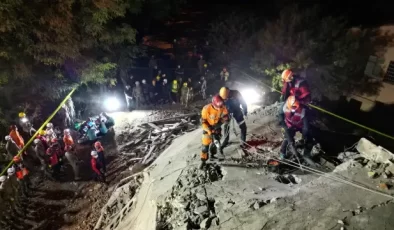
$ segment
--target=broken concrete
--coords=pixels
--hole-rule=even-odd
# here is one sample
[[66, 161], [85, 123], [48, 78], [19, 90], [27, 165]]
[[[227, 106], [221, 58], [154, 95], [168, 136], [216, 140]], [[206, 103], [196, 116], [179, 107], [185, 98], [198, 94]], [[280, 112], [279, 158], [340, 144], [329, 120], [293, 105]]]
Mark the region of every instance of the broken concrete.
[[358, 143], [356, 148], [361, 155], [363, 157], [374, 162], [379, 163], [390, 163], [393, 158], [394, 158], [394, 154], [382, 147], [374, 144], [368, 140], [362, 137]]

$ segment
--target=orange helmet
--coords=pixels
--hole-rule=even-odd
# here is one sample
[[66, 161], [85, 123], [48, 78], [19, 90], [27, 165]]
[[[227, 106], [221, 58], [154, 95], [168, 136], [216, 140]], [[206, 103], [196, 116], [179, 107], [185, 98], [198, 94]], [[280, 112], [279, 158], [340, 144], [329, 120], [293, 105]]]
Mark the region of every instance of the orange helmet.
[[291, 111], [296, 110], [299, 108], [300, 104], [296, 99], [295, 96], [289, 96], [286, 103], [288, 109], [293, 110]]
[[283, 71], [281, 77], [283, 82], [288, 82], [292, 81], [293, 77], [293, 72], [289, 69], [287, 69]]
[[227, 87], [222, 87], [219, 92], [220, 97], [224, 100], [226, 100], [228, 98], [229, 92], [229, 88]]
[[13, 161], [16, 163], [20, 162], [21, 160], [20, 156], [17, 155], [13, 157]]

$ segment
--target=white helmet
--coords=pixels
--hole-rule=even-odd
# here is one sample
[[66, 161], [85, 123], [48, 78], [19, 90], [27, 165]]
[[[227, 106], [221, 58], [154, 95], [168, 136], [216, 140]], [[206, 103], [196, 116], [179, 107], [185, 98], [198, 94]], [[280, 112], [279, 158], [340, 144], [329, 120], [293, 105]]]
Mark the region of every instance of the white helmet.
[[38, 145], [36, 144], [40, 143], [40, 139], [36, 139], [34, 140], [34, 144]]
[[131, 88], [130, 85], [126, 85], [126, 88], [127, 90]]
[[166, 78], [166, 74], [162, 74], [163, 79], [165, 76]]
[[146, 80], [144, 78], [142, 81], [143, 84], [146, 84]]
[[5, 135], [5, 140], [7, 141], [11, 140], [11, 138], [8, 134], [6, 137]]
[[0, 182], [5, 182], [7, 178], [7, 176], [3, 175], [4, 176], [0, 176]]
[[65, 129], [64, 131], [64, 135], [69, 135], [70, 133], [70, 129]]
[[167, 79], [163, 79], [163, 82], [166, 83], [167, 83]]
[[91, 151], [91, 156], [95, 158], [99, 157], [98, 156], [98, 155], [97, 151]]
[[16, 170], [12, 167], [11, 167], [7, 169], [7, 173], [9, 176], [14, 175], [15, 171]]
[[135, 84], [136, 85], [138, 86], [140, 84], [139, 81], [136, 81]]
[[49, 128], [53, 128], [53, 124], [51, 123], [47, 123], [46, 127]]
[[182, 66], [178, 65], [177, 68], [180, 68]]

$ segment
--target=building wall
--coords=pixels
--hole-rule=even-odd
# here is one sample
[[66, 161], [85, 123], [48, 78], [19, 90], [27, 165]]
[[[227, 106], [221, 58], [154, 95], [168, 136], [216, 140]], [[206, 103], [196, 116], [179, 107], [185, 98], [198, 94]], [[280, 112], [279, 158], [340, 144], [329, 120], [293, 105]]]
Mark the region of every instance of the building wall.
[[[383, 73], [382, 76], [378, 76], [378, 80], [383, 81], [380, 89], [378, 94], [373, 96], [363, 95], [353, 95], [348, 97], [348, 101], [352, 99], [361, 102], [360, 110], [368, 112], [372, 110], [375, 106], [377, 101], [385, 104], [394, 105], [394, 84], [389, 82], [384, 82], [384, 76], [390, 63], [390, 61], [394, 61], [394, 46], [386, 47], [385, 53], [381, 55], [383, 58], [381, 65]], [[388, 35], [394, 36], [394, 25], [386, 25], [379, 28], [381, 36]]]

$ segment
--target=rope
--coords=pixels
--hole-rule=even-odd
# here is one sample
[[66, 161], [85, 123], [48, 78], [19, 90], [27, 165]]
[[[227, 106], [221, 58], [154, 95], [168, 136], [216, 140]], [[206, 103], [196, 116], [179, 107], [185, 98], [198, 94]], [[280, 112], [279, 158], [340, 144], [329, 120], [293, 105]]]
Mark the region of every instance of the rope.
[[[53, 119], [53, 118], [56, 114], [62, 107], [65, 103], [71, 96], [74, 92], [75, 92], [76, 88], [73, 88], [71, 91], [63, 100], [55, 110], [46, 120], [41, 126], [29, 140], [23, 148], [18, 152], [16, 156], [20, 156], [23, 152], [25, 152], [27, 148], [34, 140], [39, 133], [46, 125], [49, 121]], [[10, 162], [4, 169], [1, 173], [0, 176], [4, 175], [7, 171], [8, 168], [12, 166], [13, 162], [13, 160], [10, 161]]]
[[[337, 118], [357, 126], [359, 127], [375, 133], [379, 135], [383, 136], [392, 140], [394, 140], [394, 136], [392, 136], [376, 130], [367, 126], [361, 124], [346, 118], [336, 114], [317, 106], [312, 104], [308, 104], [309, 107]], [[281, 91], [278, 90], [261, 81], [257, 80], [259, 79], [254, 78], [248, 74], [241, 70], [237, 67], [239, 71], [256, 81], [261, 83], [261, 84], [274, 91], [278, 93], [282, 94]]]

